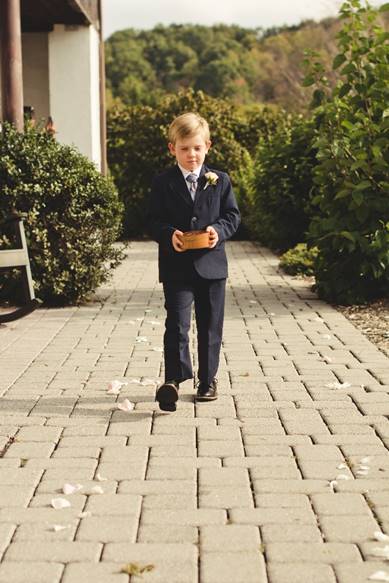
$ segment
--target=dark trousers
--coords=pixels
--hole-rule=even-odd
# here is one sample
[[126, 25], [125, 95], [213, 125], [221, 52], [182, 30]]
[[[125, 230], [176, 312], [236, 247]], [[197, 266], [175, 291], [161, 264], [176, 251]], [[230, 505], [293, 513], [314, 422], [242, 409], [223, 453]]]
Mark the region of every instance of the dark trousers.
[[189, 333], [191, 321], [191, 309], [194, 301], [197, 331], [198, 347], [198, 380], [210, 384], [216, 375], [219, 363], [223, 327], [226, 279], [206, 280], [197, 275], [185, 282], [173, 281], [163, 283], [167, 316], [165, 322], [164, 347], [165, 369], [165, 380], [175, 380], [182, 382], [193, 377], [193, 373], [189, 347]]

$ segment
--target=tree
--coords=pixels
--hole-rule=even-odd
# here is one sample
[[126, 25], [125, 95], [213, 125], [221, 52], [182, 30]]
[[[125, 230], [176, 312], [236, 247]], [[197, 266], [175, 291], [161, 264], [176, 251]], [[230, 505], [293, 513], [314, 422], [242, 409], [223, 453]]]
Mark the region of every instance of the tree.
[[[315, 268], [317, 287], [320, 296], [328, 300], [348, 304], [365, 301], [389, 292], [389, 206], [388, 202], [389, 180], [389, 90], [388, 77], [389, 55], [389, 35], [377, 23], [378, 12], [367, 3], [363, 5], [360, 0], [346, 0], [341, 9], [344, 25], [338, 36], [339, 52], [333, 63], [333, 69], [340, 71], [341, 80], [334, 90], [329, 87], [324, 66], [312, 57], [308, 60], [309, 71], [304, 84], [315, 87], [313, 102], [317, 127], [318, 162], [314, 179], [318, 191], [314, 201], [318, 207], [318, 211], [310, 226], [310, 241], [320, 249]], [[389, 11], [389, 4], [385, 4], [380, 11]]]
[[[334, 39], [338, 24], [336, 20], [326, 20], [323, 24], [309, 22], [293, 27], [284, 27], [268, 35], [259, 29], [248, 29], [235, 25], [217, 25], [208, 27], [197, 25], [184, 25], [156, 26], [153, 30], [138, 31], [130, 29], [114, 33], [106, 42], [107, 64], [107, 82], [115, 97], [128, 104], [140, 104], [155, 105], [162, 94], [171, 93], [191, 87], [217, 97], [229, 99], [239, 104], [247, 104], [255, 102], [277, 104], [292, 110], [302, 111], [309, 104], [310, 95], [302, 91], [301, 84], [303, 73], [300, 67], [305, 47], [321, 51], [322, 59], [330, 64], [335, 51]], [[338, 72], [334, 71], [331, 77], [336, 78]]]

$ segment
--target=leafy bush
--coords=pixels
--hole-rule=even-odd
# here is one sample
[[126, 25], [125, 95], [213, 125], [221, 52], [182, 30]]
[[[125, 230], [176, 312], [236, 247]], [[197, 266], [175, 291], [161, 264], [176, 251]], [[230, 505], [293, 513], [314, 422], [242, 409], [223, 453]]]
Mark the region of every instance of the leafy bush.
[[226, 101], [214, 99], [202, 93], [190, 90], [165, 97], [157, 107], [139, 106], [114, 108], [108, 115], [108, 155], [109, 165], [125, 207], [124, 234], [129, 237], [142, 236], [145, 231], [145, 221], [146, 199], [153, 176], [175, 162], [167, 150], [168, 128], [174, 117], [186, 111], [197, 111], [209, 121], [211, 132], [212, 146], [205, 163], [230, 173], [238, 198], [245, 196], [247, 186], [240, 179], [250, 165], [249, 153], [237, 142], [234, 131], [239, 124], [240, 119], [236, 107]]
[[233, 174], [233, 185], [239, 208], [241, 215], [241, 222], [234, 239], [254, 239], [253, 210], [256, 195], [255, 190], [255, 164], [253, 158], [246, 150], [243, 154], [241, 163], [238, 169]]
[[[342, 80], [334, 91], [328, 88], [324, 69], [320, 62], [312, 60], [305, 84], [316, 85], [314, 101], [318, 130], [316, 144], [319, 163], [314, 172], [318, 193], [314, 200], [320, 209], [310, 225], [310, 241], [320, 249], [315, 268], [318, 294], [325, 299], [345, 304], [360, 303], [389, 292], [389, 206], [388, 202], [389, 180], [389, 91], [388, 76], [389, 54], [388, 35], [375, 23], [378, 13], [368, 5], [362, 7], [360, 0], [347, 0], [340, 11], [345, 23], [338, 36], [339, 52], [332, 67], [340, 70]], [[389, 10], [388, 3], [381, 10]]]
[[305, 240], [305, 234], [313, 214], [311, 203], [311, 193], [313, 186], [313, 169], [316, 163], [316, 152], [312, 145], [314, 134], [314, 128], [312, 122], [300, 116], [289, 115], [284, 112], [273, 132], [266, 135], [260, 139], [256, 158], [255, 199], [252, 211], [250, 226], [254, 236], [264, 244], [274, 249], [285, 250]]
[[294, 275], [302, 274], [311, 276], [314, 275], [314, 264], [316, 257], [317, 259], [318, 252], [317, 248], [313, 247], [309, 249], [308, 248], [306, 243], [299, 243], [293, 248], [289, 250], [280, 257], [280, 266], [287, 274]]
[[[122, 253], [113, 246], [119, 231], [122, 208], [112, 181], [102, 177], [93, 164], [71, 147], [60, 145], [47, 133], [27, 128], [24, 134], [18, 133], [10, 124], [3, 124], [0, 136], [0, 222], [14, 210], [22, 214], [29, 246], [30, 259], [37, 297], [48, 302], [60, 303], [79, 302], [98, 286], [107, 279], [110, 269], [118, 264]], [[6, 242], [4, 235], [0, 240], [4, 246]]]
[[273, 105], [265, 106], [258, 104], [247, 106], [240, 106], [238, 110], [238, 115], [232, 119], [233, 125], [233, 130], [236, 140], [249, 151], [254, 158], [260, 139], [268, 140], [277, 129], [279, 125], [284, 123], [285, 117], [285, 111]]

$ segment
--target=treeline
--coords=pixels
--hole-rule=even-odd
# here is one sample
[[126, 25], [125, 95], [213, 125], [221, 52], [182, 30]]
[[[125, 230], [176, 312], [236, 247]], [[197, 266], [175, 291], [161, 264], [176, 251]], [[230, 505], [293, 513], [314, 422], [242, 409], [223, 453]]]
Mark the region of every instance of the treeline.
[[[336, 35], [340, 27], [338, 19], [325, 19], [319, 23], [308, 21], [292, 27], [275, 28], [267, 30], [243, 28], [239, 26], [217, 25], [208, 27], [199, 25], [183, 25], [157, 26], [151, 30], [140, 30], [128, 29], [114, 33], [106, 42], [106, 60], [108, 103], [118, 102], [127, 105], [155, 105], [163, 95], [189, 88], [203, 91], [211, 96], [231, 100], [236, 104], [267, 103], [276, 104], [289, 110], [303, 110], [309, 102], [309, 94], [300, 87], [304, 74], [301, 67], [305, 50], [310, 49], [317, 51], [329, 71], [336, 51]], [[332, 72], [330, 82], [334, 81], [337, 74]]]

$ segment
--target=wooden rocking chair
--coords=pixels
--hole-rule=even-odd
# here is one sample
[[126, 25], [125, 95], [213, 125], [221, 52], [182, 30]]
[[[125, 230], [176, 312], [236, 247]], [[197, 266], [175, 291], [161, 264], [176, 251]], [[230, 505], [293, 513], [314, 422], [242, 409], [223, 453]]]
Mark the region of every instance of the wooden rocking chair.
[[0, 226], [2, 227], [13, 223], [15, 231], [17, 248], [13, 249], [0, 250], [0, 271], [18, 268], [22, 268], [22, 277], [23, 293], [26, 303], [20, 307], [8, 313], [0, 314], [0, 324], [12, 321], [20, 318], [32, 312], [41, 304], [40, 300], [36, 299], [34, 292], [27, 246], [24, 229], [23, 222], [20, 216], [16, 214], [5, 220]]

